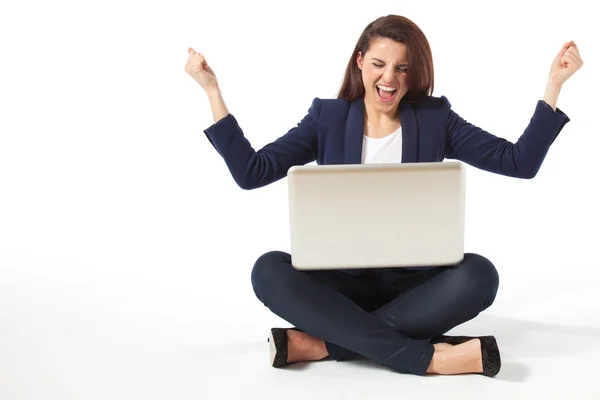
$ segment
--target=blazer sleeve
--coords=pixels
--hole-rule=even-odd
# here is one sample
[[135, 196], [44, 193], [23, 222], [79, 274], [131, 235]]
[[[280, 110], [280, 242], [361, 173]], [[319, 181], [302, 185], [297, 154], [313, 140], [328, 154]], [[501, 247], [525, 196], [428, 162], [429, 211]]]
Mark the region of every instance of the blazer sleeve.
[[249, 190], [265, 186], [286, 176], [290, 167], [297, 165], [304, 165], [317, 159], [317, 127], [320, 114], [320, 100], [315, 97], [307, 113], [297, 125], [282, 136], [258, 150], [256, 152], [243, 132], [234, 116], [231, 113], [203, 131], [210, 142], [224, 160], [234, 180], [242, 189]]
[[443, 95], [441, 98], [447, 112], [446, 126], [447, 130], [445, 156], [447, 158], [459, 160], [483, 170], [508, 176], [527, 179], [534, 178], [541, 166], [551, 145], [569, 119], [558, 107], [555, 112], [546, 102], [539, 100], [528, 125], [515, 143], [494, 135], [466, 121], [453, 111], [447, 99]]

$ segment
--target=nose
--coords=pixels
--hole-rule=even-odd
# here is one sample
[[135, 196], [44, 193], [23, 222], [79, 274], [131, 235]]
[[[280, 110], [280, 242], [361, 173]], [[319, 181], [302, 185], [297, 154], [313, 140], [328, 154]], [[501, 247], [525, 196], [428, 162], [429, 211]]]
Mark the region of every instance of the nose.
[[383, 78], [384, 82], [391, 84], [393, 83], [393, 82], [395, 71], [393, 66], [387, 66], [385, 70], [384, 69]]

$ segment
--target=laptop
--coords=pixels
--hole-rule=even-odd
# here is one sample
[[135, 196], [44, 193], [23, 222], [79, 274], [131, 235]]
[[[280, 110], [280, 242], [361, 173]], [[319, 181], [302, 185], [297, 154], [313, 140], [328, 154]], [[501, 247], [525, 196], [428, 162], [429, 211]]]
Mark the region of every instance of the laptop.
[[344, 165], [310, 165], [294, 166], [288, 170], [288, 185], [292, 266], [299, 270], [423, 267], [431, 267], [456, 264], [462, 261], [464, 256], [465, 204], [465, 165], [460, 162], [429, 162], [425, 163], [354, 164]]

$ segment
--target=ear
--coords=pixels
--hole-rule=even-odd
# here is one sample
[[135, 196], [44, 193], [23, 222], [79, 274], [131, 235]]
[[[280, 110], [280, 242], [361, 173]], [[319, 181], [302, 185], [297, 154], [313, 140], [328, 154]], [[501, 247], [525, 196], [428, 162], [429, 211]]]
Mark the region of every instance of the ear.
[[360, 70], [362, 71], [363, 65], [364, 60], [363, 60], [361, 52], [359, 50], [357, 57], [357, 64]]

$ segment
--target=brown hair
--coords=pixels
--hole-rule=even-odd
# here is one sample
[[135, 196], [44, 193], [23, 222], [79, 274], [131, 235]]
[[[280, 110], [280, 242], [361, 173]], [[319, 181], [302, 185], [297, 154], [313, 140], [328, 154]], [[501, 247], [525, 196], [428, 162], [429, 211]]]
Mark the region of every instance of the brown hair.
[[416, 24], [407, 18], [395, 15], [388, 15], [377, 19], [366, 26], [357, 43], [348, 63], [341, 88], [336, 98], [353, 101], [365, 94], [361, 71], [358, 66], [356, 60], [359, 50], [363, 57], [375, 39], [382, 38], [388, 38], [407, 45], [408, 69], [408, 91], [404, 97], [408, 101], [416, 101], [419, 97], [432, 95], [434, 86], [434, 74], [432, 54], [429, 44], [424, 34]]

